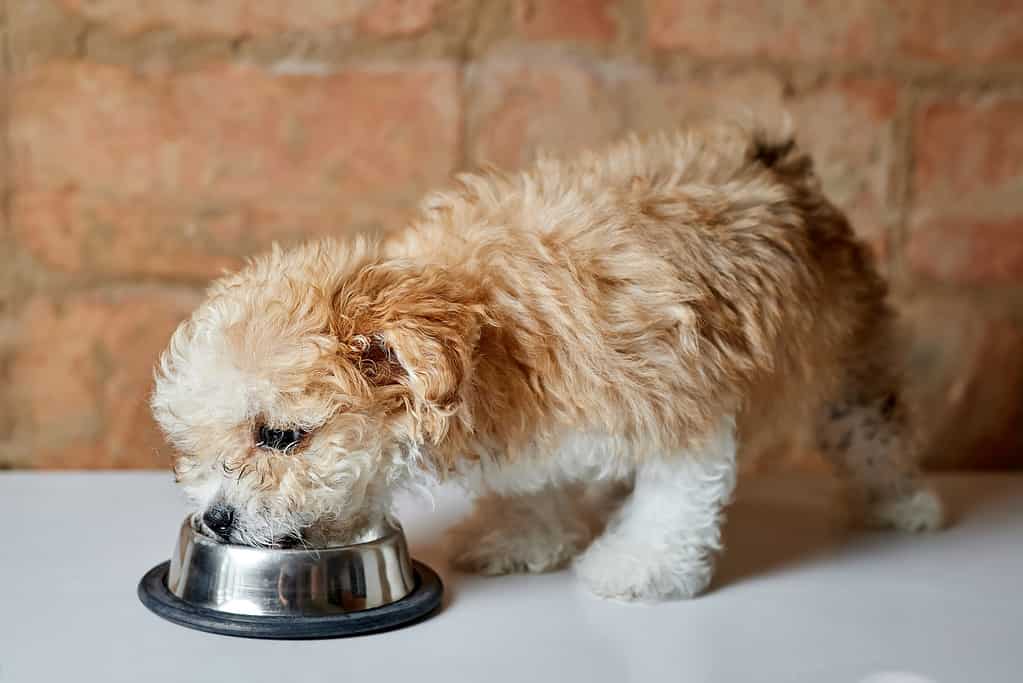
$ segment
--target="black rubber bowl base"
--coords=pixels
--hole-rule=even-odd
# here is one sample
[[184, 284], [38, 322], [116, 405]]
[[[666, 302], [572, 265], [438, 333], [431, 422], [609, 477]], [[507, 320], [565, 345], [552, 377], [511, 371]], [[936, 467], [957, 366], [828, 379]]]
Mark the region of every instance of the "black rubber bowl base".
[[145, 574], [138, 586], [138, 597], [149, 610], [173, 623], [209, 633], [250, 638], [291, 640], [337, 638], [381, 632], [409, 625], [426, 617], [435, 611], [441, 602], [443, 586], [439, 576], [427, 565], [413, 561], [416, 584], [412, 592], [401, 600], [381, 607], [338, 615], [306, 617], [264, 616], [234, 615], [189, 604], [171, 593], [166, 584], [169, 562], [158, 565]]

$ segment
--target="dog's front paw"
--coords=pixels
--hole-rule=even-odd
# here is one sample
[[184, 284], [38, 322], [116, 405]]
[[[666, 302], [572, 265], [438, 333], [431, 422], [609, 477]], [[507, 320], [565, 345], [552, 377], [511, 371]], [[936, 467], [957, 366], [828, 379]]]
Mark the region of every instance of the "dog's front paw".
[[540, 573], [561, 568], [577, 555], [586, 542], [585, 534], [581, 531], [577, 533], [568, 530], [525, 527], [492, 526], [488, 520], [481, 521], [471, 518], [449, 532], [449, 547], [451, 564], [459, 570], [486, 575], [497, 575], [522, 572]]
[[707, 554], [695, 548], [685, 546], [675, 549], [659, 549], [624, 539], [615, 537], [597, 540], [575, 563], [575, 573], [593, 593], [602, 597], [626, 601], [648, 602], [690, 598], [702, 592], [710, 583], [713, 572], [712, 560]]

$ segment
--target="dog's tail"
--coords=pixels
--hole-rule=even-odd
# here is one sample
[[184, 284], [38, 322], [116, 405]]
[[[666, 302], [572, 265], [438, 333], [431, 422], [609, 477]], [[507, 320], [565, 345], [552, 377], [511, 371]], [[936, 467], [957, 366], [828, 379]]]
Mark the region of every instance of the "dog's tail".
[[750, 115], [745, 123], [750, 142], [749, 154], [751, 159], [767, 167], [780, 171], [795, 170], [804, 170], [803, 165], [810, 160], [800, 149], [795, 138], [791, 117], [787, 114], [762, 115]]
[[811, 158], [800, 149], [796, 141], [790, 116], [785, 113], [774, 116], [751, 116], [747, 121], [745, 126], [749, 134], [750, 145], [748, 151], [749, 158], [753, 161], [782, 174], [794, 177], [809, 179], [813, 177], [813, 167]]
[[762, 131], [754, 131], [751, 153], [754, 160], [770, 168], [778, 167], [784, 164], [796, 149], [796, 142], [793, 136], [779, 139], [773, 139], [769, 137]]

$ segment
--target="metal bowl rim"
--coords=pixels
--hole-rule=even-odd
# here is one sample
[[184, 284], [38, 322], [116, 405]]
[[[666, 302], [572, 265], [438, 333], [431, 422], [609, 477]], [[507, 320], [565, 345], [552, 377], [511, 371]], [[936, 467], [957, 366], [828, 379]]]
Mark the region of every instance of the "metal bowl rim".
[[426, 564], [410, 559], [413, 566], [414, 584], [413, 590], [401, 600], [366, 610], [333, 615], [296, 617], [239, 615], [221, 612], [191, 603], [179, 598], [170, 591], [166, 583], [170, 562], [166, 561], [155, 566], [146, 573], [139, 582], [136, 593], [143, 605], [159, 617], [176, 624], [196, 630], [228, 636], [262, 639], [305, 640], [354, 636], [392, 630], [417, 623], [443, 608], [443, 584], [438, 574]]
[[404, 530], [398, 522], [390, 519], [386, 520], [382, 526], [385, 532], [376, 538], [358, 543], [317, 548], [278, 548], [254, 546], [219, 541], [204, 534], [195, 527], [195, 519], [190, 516], [185, 518], [181, 528], [188, 528], [191, 544], [204, 543], [214, 548], [235, 549], [275, 555], [279, 554], [296, 555], [304, 554], [316, 557], [326, 554], [350, 550], [384, 543], [394, 537], [404, 537]]

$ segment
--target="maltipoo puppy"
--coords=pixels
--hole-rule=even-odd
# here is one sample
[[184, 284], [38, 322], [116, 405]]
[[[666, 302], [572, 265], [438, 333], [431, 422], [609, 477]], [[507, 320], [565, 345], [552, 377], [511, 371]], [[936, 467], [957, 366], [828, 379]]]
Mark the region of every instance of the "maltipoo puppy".
[[910, 421], [896, 359], [892, 311], [870, 254], [822, 192], [808, 160], [784, 128], [719, 123], [643, 139], [634, 138], [572, 161], [542, 160], [525, 173], [463, 175], [454, 189], [428, 197], [416, 222], [390, 237], [327, 241], [271, 253], [211, 285], [208, 300], [178, 329], [160, 361], [151, 407], [176, 452], [175, 471], [207, 532], [234, 543], [268, 546], [352, 542], [390, 510], [396, 490], [430, 481], [457, 478], [480, 491], [474, 514], [453, 531], [453, 560], [463, 568], [489, 574], [550, 570], [572, 562], [579, 578], [599, 596], [650, 601], [692, 596], [707, 587], [721, 539], [722, 510], [734, 492], [738, 454], [760, 431], [785, 420], [813, 420], [822, 451], [857, 487], [864, 521], [913, 531], [937, 528], [943, 519], [939, 500], [917, 480]]

